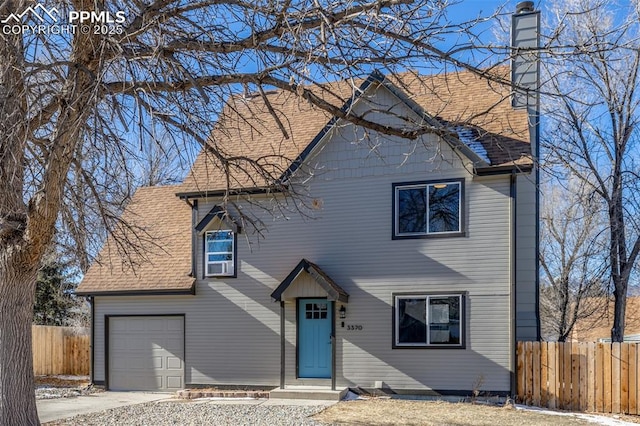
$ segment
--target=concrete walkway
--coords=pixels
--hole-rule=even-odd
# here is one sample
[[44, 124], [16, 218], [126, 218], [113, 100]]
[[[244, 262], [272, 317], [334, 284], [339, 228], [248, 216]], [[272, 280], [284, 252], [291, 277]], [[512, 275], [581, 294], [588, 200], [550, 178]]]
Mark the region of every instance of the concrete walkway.
[[98, 393], [70, 398], [45, 399], [37, 401], [37, 406], [39, 417], [41, 423], [68, 418], [81, 414], [87, 414], [108, 409], [154, 401], [162, 400], [171, 398], [174, 394], [168, 393], [134, 392], [102, 392]]

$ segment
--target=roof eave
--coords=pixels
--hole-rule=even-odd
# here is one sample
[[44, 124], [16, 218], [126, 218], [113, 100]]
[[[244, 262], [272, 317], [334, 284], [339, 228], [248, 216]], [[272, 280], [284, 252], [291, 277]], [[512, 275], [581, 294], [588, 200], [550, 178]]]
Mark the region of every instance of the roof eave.
[[194, 282], [189, 288], [169, 289], [143, 289], [121, 290], [96, 290], [76, 291], [74, 295], [81, 296], [140, 296], [163, 295], [195, 295], [195, 279]]
[[479, 176], [486, 176], [508, 174], [530, 174], [533, 169], [533, 164], [515, 165], [509, 164], [511, 165], [502, 165], [492, 166], [481, 168], [475, 168], [475, 174]]
[[443, 138], [447, 143], [455, 152], [459, 152], [473, 164], [473, 169], [475, 174], [479, 170], [492, 168], [492, 166], [481, 157], [467, 145], [458, 138], [453, 136]]
[[184, 200], [193, 199], [197, 199], [213, 197], [218, 197], [226, 195], [252, 195], [272, 193], [283, 192], [283, 188], [281, 188], [287, 184], [280, 184], [278, 185], [259, 187], [229, 189], [219, 190], [206, 190], [179, 192], [174, 195]]

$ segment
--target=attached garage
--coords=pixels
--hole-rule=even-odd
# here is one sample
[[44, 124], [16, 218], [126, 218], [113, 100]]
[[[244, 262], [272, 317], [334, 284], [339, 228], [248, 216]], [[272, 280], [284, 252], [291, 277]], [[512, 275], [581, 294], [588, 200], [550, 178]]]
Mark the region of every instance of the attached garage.
[[184, 388], [184, 316], [180, 315], [173, 316], [106, 316], [106, 331], [108, 345], [106, 349], [107, 357], [106, 369], [107, 373], [107, 388], [111, 390], [130, 390], [173, 391]]

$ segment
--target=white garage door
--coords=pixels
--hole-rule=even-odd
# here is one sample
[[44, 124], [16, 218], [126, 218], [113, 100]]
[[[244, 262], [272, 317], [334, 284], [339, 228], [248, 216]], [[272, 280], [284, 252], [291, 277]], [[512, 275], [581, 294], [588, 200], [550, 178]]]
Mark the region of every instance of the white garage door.
[[141, 390], [172, 391], [184, 388], [184, 318], [180, 316], [137, 316], [133, 317], [109, 317], [109, 362], [108, 366], [109, 378], [108, 387], [112, 390]]

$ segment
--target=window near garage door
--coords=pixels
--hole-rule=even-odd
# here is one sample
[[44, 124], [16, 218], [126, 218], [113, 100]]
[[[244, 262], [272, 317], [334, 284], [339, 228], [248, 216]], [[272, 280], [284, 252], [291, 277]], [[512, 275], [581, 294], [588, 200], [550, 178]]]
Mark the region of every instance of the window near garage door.
[[460, 294], [446, 294], [442, 295], [434, 294], [413, 294], [409, 295], [394, 295], [394, 314], [393, 318], [394, 328], [394, 337], [393, 348], [444, 347], [463, 348], [464, 324], [463, 316], [464, 310], [464, 296]]
[[206, 231], [205, 238], [205, 251], [204, 255], [205, 263], [205, 276], [209, 277], [230, 276], [235, 276], [235, 233], [229, 230]]

